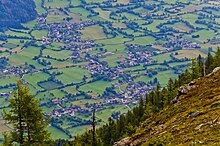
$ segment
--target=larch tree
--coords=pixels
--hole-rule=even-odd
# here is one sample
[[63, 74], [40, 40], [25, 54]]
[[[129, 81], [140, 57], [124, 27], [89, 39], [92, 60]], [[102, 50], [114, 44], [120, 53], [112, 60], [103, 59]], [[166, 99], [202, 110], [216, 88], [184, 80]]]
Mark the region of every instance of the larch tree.
[[29, 93], [29, 89], [28, 86], [23, 86], [20, 80], [17, 83], [17, 91], [14, 91], [13, 96], [13, 97], [9, 99], [9, 112], [4, 111], [3, 113], [4, 115], [4, 119], [13, 125], [13, 129], [10, 133], [5, 139], [9, 145], [14, 144], [18, 144], [22, 146], [27, 146], [34, 145], [36, 146], [41, 145], [50, 145], [50, 135], [46, 128], [48, 124], [48, 118], [45, 118], [42, 111], [39, 107], [39, 103], [31, 93]]

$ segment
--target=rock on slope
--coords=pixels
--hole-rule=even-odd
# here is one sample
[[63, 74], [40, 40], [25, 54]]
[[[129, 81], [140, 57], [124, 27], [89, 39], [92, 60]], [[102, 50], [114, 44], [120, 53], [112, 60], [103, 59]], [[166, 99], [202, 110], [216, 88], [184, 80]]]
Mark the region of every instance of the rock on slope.
[[20, 23], [24, 23], [28, 21], [32, 20], [36, 18], [37, 14], [36, 9], [35, 11], [36, 6], [33, 0], [0, 0], [0, 27], [19, 27], [21, 26]]
[[170, 106], [166, 109], [156, 114], [152, 117], [143, 123], [142, 127], [134, 134], [130, 137], [125, 138], [115, 144], [115, 146], [134, 145], [147, 145], [151, 144], [160, 145], [206, 145], [215, 146], [220, 145], [220, 70], [216, 69], [213, 73], [207, 76], [202, 78], [195, 81], [194, 88], [191, 88], [189, 92], [185, 95], [181, 95], [179, 98], [179, 102]]

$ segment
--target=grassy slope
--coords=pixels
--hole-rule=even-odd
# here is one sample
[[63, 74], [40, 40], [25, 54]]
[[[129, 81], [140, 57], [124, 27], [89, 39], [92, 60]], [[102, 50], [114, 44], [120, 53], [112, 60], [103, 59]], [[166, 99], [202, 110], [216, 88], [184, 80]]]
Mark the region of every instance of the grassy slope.
[[[137, 145], [138, 144], [146, 145], [159, 143], [165, 145], [213, 145], [220, 145], [220, 71], [214, 75], [210, 77], [206, 77], [196, 81], [197, 88], [193, 88], [188, 94], [180, 97], [180, 102], [177, 104], [169, 106], [168, 108], [155, 115], [146, 121], [140, 129], [127, 140], [124, 139], [126, 143]], [[196, 112], [201, 112], [201, 114], [197, 116], [190, 116]]]

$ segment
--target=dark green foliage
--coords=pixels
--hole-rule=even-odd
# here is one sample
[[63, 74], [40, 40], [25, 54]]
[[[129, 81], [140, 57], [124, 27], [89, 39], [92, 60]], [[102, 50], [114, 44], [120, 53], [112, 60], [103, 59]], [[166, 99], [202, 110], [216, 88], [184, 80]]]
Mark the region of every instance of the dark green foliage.
[[11, 27], [18, 28], [23, 27], [19, 24], [22, 23], [24, 23], [29, 21], [35, 19], [37, 15], [37, 13], [35, 9], [35, 4], [33, 0], [1, 0], [0, 3], [0, 27]]
[[9, 59], [5, 57], [1, 57], [0, 60], [0, 69], [6, 69], [4, 68], [8, 65], [8, 61]]
[[212, 73], [210, 72], [216, 67], [220, 66], [220, 50], [219, 46], [216, 52], [214, 58], [209, 51], [207, 58], [205, 62], [205, 70], [206, 74]]
[[10, 98], [9, 103], [9, 112], [4, 112], [4, 116], [5, 120], [6, 120], [13, 125], [13, 131], [11, 131], [9, 135], [5, 135], [5, 138], [4, 145], [11, 145], [12, 143], [26, 146], [33, 145], [48, 145], [50, 140], [50, 135], [46, 129], [48, 121], [44, 117], [42, 111], [38, 106], [39, 106], [39, 102], [35, 99], [33, 95], [29, 93], [29, 88], [26, 86], [22, 86], [22, 83], [18, 80], [17, 85], [18, 91], [14, 93], [12, 98]]
[[205, 66], [206, 74], [210, 73], [213, 69], [213, 67], [214, 59], [210, 52], [209, 51], [207, 58], [205, 62]]

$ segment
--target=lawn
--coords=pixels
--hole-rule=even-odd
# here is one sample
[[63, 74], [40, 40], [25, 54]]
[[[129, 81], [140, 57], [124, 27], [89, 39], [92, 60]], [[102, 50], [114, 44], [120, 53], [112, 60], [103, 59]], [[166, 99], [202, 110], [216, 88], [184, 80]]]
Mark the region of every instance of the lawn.
[[47, 35], [47, 31], [45, 30], [35, 30], [31, 32], [32, 36], [34, 36], [34, 38], [38, 40], [41, 39], [43, 38], [41, 37], [46, 37]]
[[170, 53], [165, 53], [167, 54], [161, 54], [156, 56], [150, 57], [153, 59], [157, 61], [157, 63], [163, 63], [165, 61], [169, 61], [173, 59], [170, 57]]
[[67, 86], [69, 87], [65, 87], [63, 90], [71, 94], [76, 95], [78, 93], [80, 93], [76, 90], [76, 86]]
[[53, 90], [58, 88], [62, 86], [62, 84], [57, 83], [53, 81], [46, 81], [48, 82], [38, 83], [39, 86], [47, 90]]
[[169, 63], [169, 66], [172, 67], [178, 66], [181, 65], [190, 65], [191, 63], [191, 61], [188, 61], [184, 62], [179, 62]]
[[41, 14], [46, 13], [46, 10], [41, 6], [42, 2], [42, 0], [34, 0], [34, 1], [36, 5], [36, 11], [39, 13], [37, 14]]
[[68, 135], [65, 134], [65, 133], [58, 129], [52, 126], [50, 126], [49, 128], [48, 126], [48, 130], [51, 134], [51, 137], [54, 139], [68, 139], [69, 138]]
[[156, 77], [158, 80], [161, 86], [164, 87], [166, 86], [169, 79], [172, 78], [173, 78], [173, 79], [178, 77], [178, 75], [173, 72], [175, 71], [171, 70], [167, 70], [169, 71], [158, 72], [158, 74], [157, 75], [152, 78], [155, 78]]
[[50, 77], [47, 73], [42, 72], [38, 72], [36, 73], [35, 73], [31, 75], [32, 74], [26, 75], [24, 76], [23, 79], [30, 84], [33, 85], [34, 88], [38, 90], [42, 90], [42, 88], [38, 86], [38, 82], [46, 80]]
[[112, 18], [111, 20], [109, 16], [111, 12], [112, 11], [105, 11], [100, 8], [95, 8], [94, 11], [99, 13], [99, 17], [100, 17], [108, 21], [113, 21]]
[[77, 67], [73, 67], [71, 68], [67, 68], [59, 69], [51, 70], [50, 73], [55, 72], [63, 72], [63, 74], [59, 75], [58, 75], [55, 77], [56, 79], [61, 81], [64, 84], [74, 83], [78, 83], [82, 82], [82, 80], [84, 76], [84, 75], [88, 77], [90, 77], [90, 76], [87, 70], [86, 70], [82, 68]]
[[148, 28], [147, 29], [152, 31], [153, 32], [157, 32], [160, 30], [155, 26], [157, 26], [161, 23], [164, 23], [166, 21], [162, 20], [154, 20], [153, 22], [147, 25], [143, 25], [142, 27], [144, 28]]
[[79, 100], [71, 102], [72, 105], [82, 106], [80, 107], [85, 108], [85, 104], [89, 103], [90, 104], [98, 103], [103, 102], [99, 99], [81, 99], [83, 100]]
[[16, 82], [16, 80], [21, 79], [19, 77], [15, 76], [0, 76], [0, 86], [4, 86], [10, 84], [15, 84]]
[[193, 58], [197, 58], [199, 54], [203, 57], [204, 57], [208, 56], [202, 52], [198, 50], [181, 50], [177, 51], [178, 53], [178, 55], [174, 55], [175, 58], [180, 59], [184, 58], [188, 58], [192, 59]]
[[108, 62], [109, 67], [114, 67], [118, 65], [118, 63], [117, 62], [121, 60], [122, 60], [124, 59], [119, 57], [122, 56], [126, 57], [127, 55], [125, 50], [120, 50], [115, 53], [116, 54], [106, 56], [105, 58], [101, 58], [100, 61], [104, 61]]
[[208, 29], [205, 29], [201, 30], [192, 34], [193, 35], [199, 35], [199, 38], [196, 39], [203, 42], [206, 42], [209, 38], [210, 40], [215, 36], [215, 32], [214, 31], [209, 29], [207, 30]]
[[107, 45], [113, 45], [120, 44], [124, 44], [131, 39], [127, 38], [123, 38], [123, 36], [118, 36], [114, 38], [105, 39], [101, 40], [96, 40], [95, 43]]
[[101, 120], [105, 122], [103, 123], [107, 123], [109, 116], [110, 118], [113, 112], [119, 112], [119, 110], [121, 114], [126, 113], [127, 113], [128, 109], [129, 111], [128, 107], [121, 105], [117, 105], [115, 106], [112, 108], [113, 107], [109, 107], [106, 109], [96, 112], [97, 119], [101, 119]]
[[62, 13], [64, 12], [61, 12], [57, 10], [55, 11], [57, 12], [53, 12], [52, 14], [52, 12], [47, 15], [46, 19], [47, 23], [62, 22], [62, 21], [69, 16], [66, 15]]
[[69, 58], [71, 54], [72, 51], [68, 50], [56, 51], [48, 49], [44, 49], [43, 51], [43, 55], [45, 56], [49, 56], [53, 58], [60, 59], [64, 59], [64, 60]]
[[126, 25], [124, 23], [118, 22], [114, 22], [116, 23], [112, 23], [112, 26], [115, 28], [126, 28]]
[[91, 26], [84, 28], [86, 29], [79, 31], [82, 33], [81, 38], [81, 39], [85, 40], [89, 39], [87, 40], [92, 40], [105, 39], [106, 37], [103, 31], [102, 27], [101, 27], [97, 25], [93, 25], [95, 26]]
[[125, 4], [123, 5], [129, 4], [130, 1], [128, 0], [118, 0], [115, 2], [113, 2], [113, 5], [120, 4]]
[[149, 45], [154, 43], [155, 42], [155, 38], [154, 38], [150, 36], [146, 36], [142, 37], [137, 37], [133, 40], [135, 41], [128, 42], [127, 44], [134, 44], [145, 45]]
[[68, 10], [72, 13], [79, 14], [79, 15], [84, 17], [87, 18], [87, 16], [91, 14], [88, 10], [87, 10], [83, 8], [77, 7], [75, 8], [71, 8]]
[[72, 6], [79, 6], [81, 3], [81, 1], [79, 0], [72, 0], [70, 1]]
[[91, 126], [89, 125], [85, 126], [80, 126], [72, 128], [68, 128], [68, 132], [69, 130], [72, 136], [76, 136], [82, 134], [87, 130], [85, 129], [91, 129], [89, 127]]
[[13, 54], [9, 56], [9, 63], [12, 65], [21, 65], [26, 63], [34, 65], [37, 68], [44, 68], [44, 66], [40, 65], [37, 61], [33, 60], [33, 57], [37, 56], [40, 52], [40, 48], [35, 47], [31, 46], [27, 48], [25, 48], [20, 52], [16, 54]]
[[101, 3], [106, 1], [108, 0], [85, 0], [87, 4], [88, 3]]
[[59, 61], [55, 59], [57, 58], [54, 59], [42, 58], [48, 62], [50, 62], [52, 67], [59, 68], [64, 68], [70, 66], [75, 65], [72, 61], [68, 60], [64, 61]]
[[50, 90], [52, 91], [48, 91], [56, 98], [65, 98], [66, 96], [66, 94], [60, 90]]
[[44, 6], [48, 8], [63, 8], [68, 6], [69, 2], [68, 0], [47, 0], [44, 2]]
[[139, 77], [134, 80], [136, 82], [141, 81], [147, 83], [150, 81], [151, 81], [155, 78], [151, 78], [147, 76], [142, 75], [142, 76]]
[[9, 30], [4, 33], [7, 35], [20, 37], [31, 38], [29, 34], [25, 32], [18, 32]]
[[195, 27], [204, 28], [206, 28], [208, 26], [200, 24], [196, 24], [195, 22], [198, 18], [198, 15], [194, 14], [185, 14], [181, 16], [183, 20], [190, 22], [189, 23]]
[[80, 86], [79, 90], [86, 92], [90, 92], [91, 90], [92, 94], [97, 95], [99, 95], [103, 93], [107, 87], [111, 87], [113, 82], [100, 81], [96, 81], [96, 82], [86, 84], [82, 86]]

